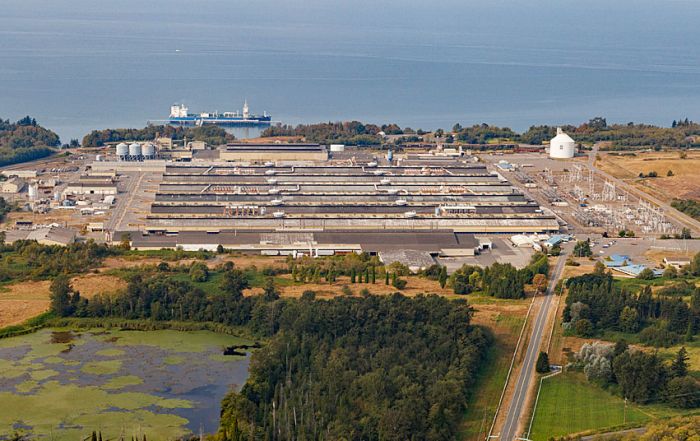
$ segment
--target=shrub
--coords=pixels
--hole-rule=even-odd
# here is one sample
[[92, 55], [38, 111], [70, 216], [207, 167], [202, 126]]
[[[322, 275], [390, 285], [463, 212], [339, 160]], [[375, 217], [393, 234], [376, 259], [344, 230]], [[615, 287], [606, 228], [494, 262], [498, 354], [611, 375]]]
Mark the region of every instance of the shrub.
[[392, 286], [399, 290], [403, 290], [406, 286], [407, 285], [407, 281], [403, 279], [401, 279], [397, 277], [392, 282]]
[[666, 400], [671, 406], [679, 408], [695, 408], [700, 406], [700, 386], [694, 378], [688, 376], [684, 376], [669, 380], [667, 387]]
[[680, 336], [674, 332], [670, 331], [660, 323], [644, 328], [639, 334], [639, 340], [644, 344], [656, 347], [669, 347], [677, 344], [680, 340]]

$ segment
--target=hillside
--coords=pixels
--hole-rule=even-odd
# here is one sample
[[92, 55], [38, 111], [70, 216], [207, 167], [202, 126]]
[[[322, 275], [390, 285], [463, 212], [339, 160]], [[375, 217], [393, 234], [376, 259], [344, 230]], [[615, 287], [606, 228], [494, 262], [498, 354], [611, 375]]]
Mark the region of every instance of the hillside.
[[54, 148], [60, 146], [60, 140], [58, 135], [52, 131], [41, 126], [32, 118], [28, 116], [14, 123], [0, 118], [0, 166], [24, 162], [33, 160], [51, 155], [54, 151]]

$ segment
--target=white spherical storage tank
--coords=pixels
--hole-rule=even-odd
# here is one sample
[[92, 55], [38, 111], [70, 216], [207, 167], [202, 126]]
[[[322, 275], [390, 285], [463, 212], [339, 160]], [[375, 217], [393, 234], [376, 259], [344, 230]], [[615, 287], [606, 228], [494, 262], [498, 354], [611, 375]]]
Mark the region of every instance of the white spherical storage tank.
[[550, 158], [561, 159], [573, 158], [575, 155], [575, 141], [570, 136], [563, 132], [561, 128], [557, 128], [557, 134], [550, 142]]

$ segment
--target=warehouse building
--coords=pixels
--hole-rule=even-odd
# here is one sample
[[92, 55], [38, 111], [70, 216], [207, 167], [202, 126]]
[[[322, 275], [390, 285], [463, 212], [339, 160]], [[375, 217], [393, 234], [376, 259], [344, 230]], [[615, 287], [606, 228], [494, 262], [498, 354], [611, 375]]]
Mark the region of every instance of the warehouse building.
[[[132, 247], [144, 249], [157, 248], [214, 249], [220, 244], [227, 248], [269, 254], [296, 254], [325, 255], [345, 252], [406, 250], [419, 251], [415, 260], [417, 266], [428, 261], [426, 255], [472, 256], [479, 245], [473, 238], [474, 233], [523, 234], [558, 232], [559, 224], [554, 214], [541, 208], [497, 173], [491, 173], [483, 164], [454, 161], [436, 164], [403, 166], [379, 166], [376, 162], [363, 165], [333, 165], [326, 163], [315, 165], [276, 166], [269, 162], [264, 165], [227, 165], [222, 163], [194, 164], [168, 164], [140, 233], [132, 236]], [[113, 241], [118, 241], [119, 232], [115, 232]]]
[[318, 144], [264, 144], [241, 143], [237, 144], [228, 144], [219, 150], [220, 159], [224, 161], [248, 162], [287, 161], [327, 161], [329, 156], [327, 148]]
[[86, 195], [90, 194], [99, 195], [117, 195], [117, 185], [113, 182], [84, 182], [75, 182], [67, 184], [67, 185], [63, 192], [64, 195]]

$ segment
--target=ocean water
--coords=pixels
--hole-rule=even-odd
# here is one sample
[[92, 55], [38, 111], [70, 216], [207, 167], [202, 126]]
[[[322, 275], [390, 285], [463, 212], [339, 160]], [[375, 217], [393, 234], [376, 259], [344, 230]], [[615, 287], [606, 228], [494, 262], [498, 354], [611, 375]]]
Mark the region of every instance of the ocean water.
[[444, 1], [386, 0], [244, 0], [3, 0], [0, 15], [0, 117], [14, 119], [29, 114], [59, 133], [64, 141], [81, 137], [92, 128], [141, 127], [149, 120], [166, 118], [171, 104], [184, 101], [192, 111], [237, 110], [247, 98], [253, 112], [269, 111], [275, 120], [290, 124], [349, 119], [397, 124], [426, 129], [489, 122], [522, 130], [533, 124], [579, 123], [599, 114], [617, 122], [637, 121], [668, 125], [677, 118], [700, 119], [700, 3], [696, 0], [593, 0], [585, 2], [569, 0], [448, 0]]

